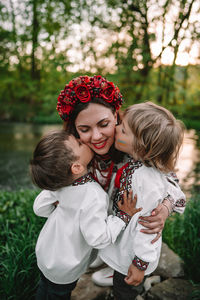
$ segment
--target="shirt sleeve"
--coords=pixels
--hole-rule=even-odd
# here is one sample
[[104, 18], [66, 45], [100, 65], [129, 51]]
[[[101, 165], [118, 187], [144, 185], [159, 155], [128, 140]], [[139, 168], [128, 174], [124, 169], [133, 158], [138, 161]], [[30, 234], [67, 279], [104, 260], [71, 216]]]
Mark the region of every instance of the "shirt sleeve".
[[87, 243], [94, 248], [101, 249], [107, 246], [112, 243], [114, 243], [117, 237], [121, 231], [125, 229], [126, 225], [124, 221], [117, 217], [112, 215], [108, 216], [107, 212], [108, 208], [108, 200], [109, 202], [108, 195], [103, 191], [100, 196], [96, 190], [90, 190], [90, 195], [87, 195], [87, 197], [91, 197], [92, 201], [89, 202], [89, 204], [81, 209], [80, 218], [80, 228], [83, 235]]
[[50, 214], [54, 211], [56, 207], [54, 204], [57, 200], [53, 192], [52, 192], [48, 190], [43, 190], [36, 198], [33, 205], [33, 209], [35, 214], [42, 217], [49, 217]]
[[[166, 192], [165, 191], [166, 189], [164, 184], [158, 173], [157, 174], [150, 170], [146, 172], [148, 174], [142, 173], [133, 179], [133, 188], [134, 194], [137, 194], [137, 207], [144, 207], [140, 214], [143, 216], [150, 216], [153, 209], [157, 207], [158, 204], [162, 202], [163, 196]], [[156, 242], [152, 244], [151, 242], [156, 236], [156, 234], [150, 234], [142, 233], [140, 230], [145, 228], [137, 222], [135, 227], [132, 233], [134, 237], [133, 242], [133, 248], [135, 256], [133, 259], [133, 261], [136, 257], [139, 261], [148, 265], [148, 263], [156, 261], [158, 257], [157, 247], [160, 245], [160, 239]]]
[[167, 174], [166, 177], [168, 187], [167, 189], [168, 195], [165, 199], [169, 200], [172, 206], [172, 209], [174, 212], [183, 213], [185, 209], [186, 205], [186, 199], [185, 195], [182, 191], [175, 176], [174, 174], [172, 177], [171, 173], [169, 174]]

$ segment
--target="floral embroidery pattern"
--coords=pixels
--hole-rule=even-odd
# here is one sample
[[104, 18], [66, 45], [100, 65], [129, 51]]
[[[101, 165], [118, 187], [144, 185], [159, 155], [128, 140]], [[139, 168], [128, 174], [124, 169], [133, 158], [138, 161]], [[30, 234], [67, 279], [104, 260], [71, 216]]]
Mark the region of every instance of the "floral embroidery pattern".
[[97, 182], [92, 178], [92, 174], [90, 173], [87, 174], [79, 178], [72, 183], [72, 186], [82, 185], [88, 182]]
[[136, 256], [135, 256], [132, 262], [133, 264], [134, 265], [139, 269], [143, 271], [145, 271], [147, 268], [149, 264], [149, 263], [142, 260]]
[[[119, 209], [117, 205], [118, 201], [123, 200], [123, 195], [125, 191], [127, 191], [129, 192], [132, 186], [132, 174], [139, 168], [143, 165], [141, 161], [135, 161], [131, 158], [129, 158], [128, 163], [127, 163], [125, 168], [123, 168], [122, 174], [120, 178], [119, 187], [119, 189], [118, 190], [114, 189], [113, 194], [111, 199], [113, 200], [113, 210], [116, 214], [119, 210]], [[119, 170], [118, 170], [119, 172], [121, 171]]]
[[184, 199], [180, 199], [176, 201], [176, 206], [179, 207], [185, 207], [186, 205], [186, 200]]
[[117, 210], [119, 211], [116, 213], [117, 218], [118, 217], [126, 223], [126, 225], [128, 225], [131, 219], [131, 216], [130, 216], [125, 212], [121, 210]]

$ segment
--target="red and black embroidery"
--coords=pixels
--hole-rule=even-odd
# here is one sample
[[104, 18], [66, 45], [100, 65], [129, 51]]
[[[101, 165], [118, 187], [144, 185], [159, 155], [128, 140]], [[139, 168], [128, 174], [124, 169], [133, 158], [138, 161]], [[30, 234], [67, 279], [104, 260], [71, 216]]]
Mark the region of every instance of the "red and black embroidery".
[[136, 161], [131, 158], [129, 158], [128, 163], [127, 163], [121, 168], [117, 171], [115, 183], [115, 188], [111, 197], [111, 199], [113, 202], [113, 210], [115, 213], [116, 215], [119, 211], [119, 209], [117, 205], [118, 201], [123, 200], [123, 195], [125, 191], [128, 191], [129, 192], [132, 187], [132, 174], [139, 168], [143, 165], [141, 161]]
[[143, 271], [145, 271], [147, 268], [149, 264], [149, 263], [142, 260], [136, 256], [135, 256], [132, 262], [133, 266], [134, 265], [139, 269]]
[[126, 223], [126, 225], [128, 225], [131, 219], [131, 216], [127, 214], [127, 213], [123, 211], [118, 209], [117, 213], [116, 211], [116, 216], [118, 217]]
[[186, 205], [186, 200], [184, 199], [180, 199], [176, 201], [176, 205], [174, 206], [179, 207], [185, 207]]
[[72, 184], [73, 186], [82, 185], [88, 182], [96, 182], [92, 176], [92, 175], [91, 173], [87, 173], [87, 174], [75, 180]]

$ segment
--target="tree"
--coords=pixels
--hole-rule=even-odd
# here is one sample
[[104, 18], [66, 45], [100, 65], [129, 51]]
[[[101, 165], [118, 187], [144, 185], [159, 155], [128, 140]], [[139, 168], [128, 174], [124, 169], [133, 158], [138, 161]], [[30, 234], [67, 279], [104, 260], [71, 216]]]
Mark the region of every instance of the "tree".
[[[195, 0], [183, 0], [179, 1], [175, 0], [128, 0], [110, 0], [102, 3], [104, 7], [103, 12], [90, 9], [92, 16], [95, 12], [97, 17], [93, 17], [93, 23], [109, 32], [111, 37], [115, 37], [115, 40], [108, 50], [107, 55], [114, 55], [116, 64], [119, 72], [124, 73], [124, 80], [127, 89], [127, 85], [135, 85], [134, 94], [134, 99], [143, 99], [147, 97], [151, 88], [153, 68], [159, 67], [158, 78], [157, 84], [160, 86], [156, 95], [158, 102], [163, 103], [166, 101], [176, 101], [175, 96], [175, 73], [177, 56], [181, 50], [181, 47], [185, 47], [184, 42], [189, 39], [192, 47], [195, 38], [198, 34], [198, 23], [191, 18], [192, 13], [198, 15], [200, 7], [199, 1]], [[171, 62], [172, 68], [166, 68], [162, 66], [163, 55], [169, 50], [173, 58]], [[129, 88], [132, 95], [133, 88]], [[85, 0], [86, 6], [89, 0]]]

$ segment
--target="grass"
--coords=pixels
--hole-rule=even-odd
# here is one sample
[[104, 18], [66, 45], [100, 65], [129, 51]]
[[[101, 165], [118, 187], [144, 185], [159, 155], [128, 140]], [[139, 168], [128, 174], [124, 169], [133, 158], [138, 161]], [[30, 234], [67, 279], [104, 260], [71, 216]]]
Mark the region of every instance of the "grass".
[[183, 259], [185, 267], [186, 277], [197, 283], [199, 282], [200, 274], [200, 268], [199, 270], [200, 262], [200, 194], [195, 194], [190, 200], [187, 204], [185, 211], [183, 215], [176, 214], [167, 220], [163, 233], [163, 239], [174, 252], [175, 252]]
[[[0, 221], [1, 229], [0, 236], [1, 240], [0, 253], [0, 275], [1, 279], [0, 288], [0, 299], [5, 300], [9, 300], [34, 299], [34, 295], [39, 276], [35, 255], [35, 246], [38, 235], [44, 223], [45, 219], [35, 216], [32, 209], [33, 202], [38, 192], [34, 190], [21, 190], [12, 192], [4, 191], [0, 191]], [[187, 278], [197, 285], [197, 290], [191, 296], [194, 300], [200, 299], [200, 290], [198, 285], [200, 276], [200, 196], [199, 191], [195, 190], [194, 194], [188, 203], [184, 215], [176, 214], [167, 220], [163, 235], [164, 240], [183, 260], [185, 264], [185, 270]]]
[[0, 236], [1, 240], [0, 253], [0, 275], [1, 279], [0, 294], [0, 299], [4, 300], [19, 299], [33, 299], [34, 291], [35, 291], [38, 279], [38, 272], [34, 250], [37, 237], [40, 230], [45, 220], [36, 216], [35, 216], [32, 209], [33, 202], [35, 197], [38, 192], [36, 191], [22, 190], [15, 192], [0, 192], [0, 221], [1, 229]]

